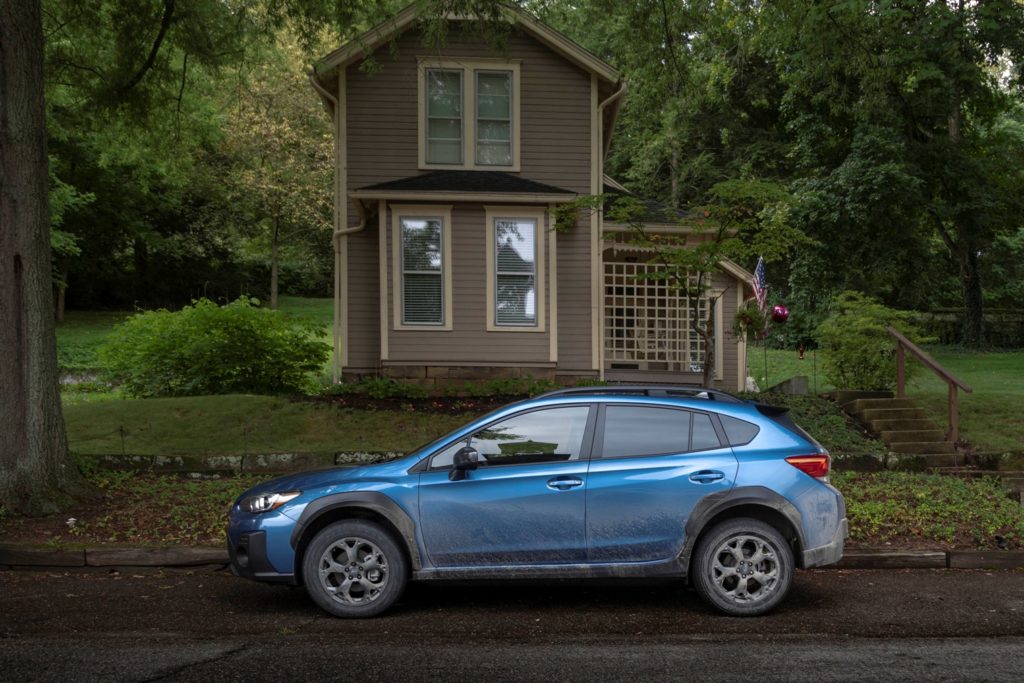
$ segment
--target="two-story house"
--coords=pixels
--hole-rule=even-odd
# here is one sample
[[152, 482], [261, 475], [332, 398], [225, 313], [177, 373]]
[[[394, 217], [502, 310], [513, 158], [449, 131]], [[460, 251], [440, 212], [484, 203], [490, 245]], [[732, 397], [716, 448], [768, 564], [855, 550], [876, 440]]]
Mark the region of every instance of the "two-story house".
[[[513, 32], [500, 52], [454, 19], [444, 48], [425, 48], [413, 5], [317, 63], [312, 81], [333, 116], [336, 145], [334, 378], [377, 374], [439, 384], [452, 379], [530, 376], [569, 382], [590, 378], [701, 383], [702, 340], [689, 330], [687, 302], [663, 282], [642, 279], [650, 256], [613, 238], [617, 229], [598, 212], [581, 212], [574, 227], [554, 232], [553, 209], [580, 196], [624, 191], [603, 174], [603, 162], [626, 87], [617, 71], [592, 53], [522, 11], [507, 11]], [[744, 342], [730, 335], [732, 317], [749, 290], [750, 274], [725, 262], [712, 281], [715, 321], [714, 384], [730, 389], [744, 388], [746, 363]], [[650, 230], [680, 230], [678, 224], [651, 224]], [[376, 68], [360, 68], [369, 55]]]

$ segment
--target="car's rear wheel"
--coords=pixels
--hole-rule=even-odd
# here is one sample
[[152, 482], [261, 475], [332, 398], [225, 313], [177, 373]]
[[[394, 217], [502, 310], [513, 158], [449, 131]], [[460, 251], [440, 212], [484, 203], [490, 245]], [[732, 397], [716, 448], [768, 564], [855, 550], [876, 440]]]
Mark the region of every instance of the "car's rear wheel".
[[692, 581], [698, 592], [706, 601], [724, 613], [734, 616], [754, 616], [766, 613], [777, 606], [785, 597], [791, 586], [794, 569], [793, 553], [787, 542], [777, 530], [766, 523], [750, 518], [737, 518], [724, 521], [711, 529], [701, 537], [695, 550]]
[[328, 525], [315, 536], [306, 549], [303, 559], [303, 575], [308, 593], [319, 606], [335, 616], [347, 618], [363, 618], [379, 615], [391, 607], [403, 593], [408, 579], [408, 566], [405, 556], [391, 535], [377, 523], [361, 520], [344, 520]]

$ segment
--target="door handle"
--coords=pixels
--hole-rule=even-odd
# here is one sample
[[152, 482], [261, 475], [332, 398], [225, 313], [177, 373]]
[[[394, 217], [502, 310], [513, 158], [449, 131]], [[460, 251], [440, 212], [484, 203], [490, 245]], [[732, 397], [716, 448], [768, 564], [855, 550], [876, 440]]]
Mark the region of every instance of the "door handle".
[[720, 471], [708, 470], [701, 470], [690, 475], [690, 480], [699, 483], [711, 483], [720, 480], [724, 478], [724, 474]]
[[548, 488], [564, 491], [576, 487], [581, 486], [583, 483], [582, 479], [575, 477], [557, 477], [548, 480], [547, 484]]

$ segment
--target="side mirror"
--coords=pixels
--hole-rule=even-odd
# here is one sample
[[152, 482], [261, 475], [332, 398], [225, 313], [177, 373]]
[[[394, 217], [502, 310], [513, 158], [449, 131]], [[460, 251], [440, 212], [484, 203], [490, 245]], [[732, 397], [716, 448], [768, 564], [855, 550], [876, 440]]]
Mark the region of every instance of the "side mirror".
[[477, 469], [479, 465], [480, 459], [479, 453], [473, 448], [469, 446], [464, 446], [455, 453], [453, 457], [453, 467], [449, 475], [450, 481], [458, 481], [466, 478], [468, 472]]

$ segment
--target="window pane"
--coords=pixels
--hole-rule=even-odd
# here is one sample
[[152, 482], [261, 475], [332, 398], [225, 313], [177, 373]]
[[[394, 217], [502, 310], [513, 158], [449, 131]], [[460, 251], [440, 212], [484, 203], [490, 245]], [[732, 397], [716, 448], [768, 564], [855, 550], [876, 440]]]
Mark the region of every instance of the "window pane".
[[461, 141], [461, 121], [458, 119], [432, 118], [428, 120], [428, 139], [435, 140], [443, 139], [450, 140]]
[[462, 111], [462, 96], [461, 73], [457, 71], [432, 71], [427, 71], [428, 89], [428, 115], [433, 116], [460, 118]]
[[485, 72], [481, 71], [477, 73], [477, 90], [478, 96], [482, 98], [486, 96], [502, 96], [508, 98], [511, 94], [511, 72], [506, 71], [498, 72]]
[[477, 134], [478, 140], [490, 142], [493, 141], [510, 141], [510, 124], [506, 122], [479, 121], [478, 125]]
[[694, 451], [720, 448], [721, 444], [709, 416], [701, 413], [694, 413], [693, 420], [690, 450]]
[[534, 273], [535, 267], [536, 222], [532, 220], [502, 219], [496, 219], [495, 224], [496, 263], [498, 273]]
[[496, 322], [500, 324], [521, 325], [532, 325], [536, 323], [536, 290], [535, 279], [533, 275], [504, 275], [498, 274], [496, 282]]
[[442, 267], [442, 220], [435, 218], [426, 219], [410, 218], [403, 218], [401, 222], [402, 232], [402, 270], [407, 271], [440, 271]]
[[628, 456], [655, 455], [682, 453], [689, 450], [690, 412], [681, 410], [625, 406], [608, 406], [606, 410], [603, 447], [600, 457], [609, 458]]
[[437, 164], [463, 164], [461, 141], [429, 141], [427, 145], [427, 162]]
[[725, 415], [719, 415], [720, 419], [728, 440], [731, 445], [735, 446], [744, 445], [750, 442], [758, 434], [760, 429], [758, 425], [744, 421], [740, 419]]
[[403, 277], [403, 322], [413, 324], [443, 324], [442, 287], [443, 277], [439, 274], [414, 274], [406, 273]]
[[[481, 466], [489, 466], [575, 460], [579, 459], [589, 410], [585, 405], [536, 411], [511, 417], [475, 434], [470, 440], [470, 445], [481, 454]], [[434, 456], [430, 465], [435, 468], [451, 466], [454, 453], [467, 444], [463, 439]]]
[[483, 165], [504, 166], [508, 166], [512, 165], [511, 143], [486, 143], [478, 142], [476, 146], [476, 159], [477, 163]]

